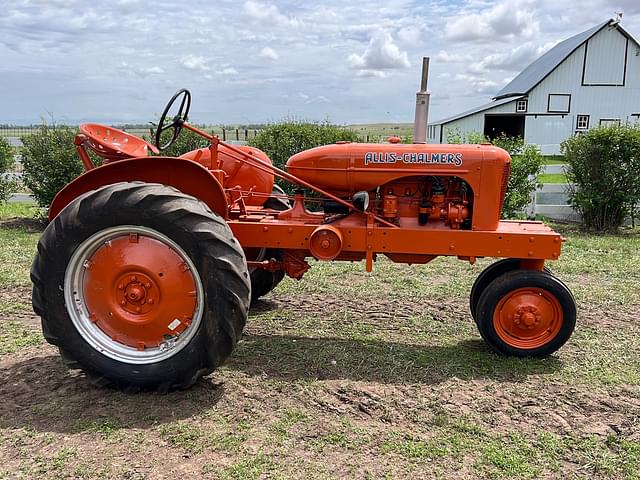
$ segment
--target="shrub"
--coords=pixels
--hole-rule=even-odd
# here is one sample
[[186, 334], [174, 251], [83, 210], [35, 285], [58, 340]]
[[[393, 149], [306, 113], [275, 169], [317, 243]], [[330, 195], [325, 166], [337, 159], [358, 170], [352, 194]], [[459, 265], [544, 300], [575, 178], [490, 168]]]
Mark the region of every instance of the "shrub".
[[[325, 122], [317, 123], [302, 122], [288, 120], [281, 123], [276, 123], [269, 125], [258, 133], [258, 135], [250, 140], [249, 144], [264, 151], [271, 159], [274, 165], [283, 169], [289, 157], [304, 150], [323, 145], [330, 144], [340, 141], [359, 141], [356, 132]], [[288, 192], [293, 188], [290, 183], [278, 181]]]
[[0, 202], [5, 202], [15, 189], [16, 183], [13, 179], [7, 177], [7, 173], [12, 167], [14, 163], [13, 156], [13, 149], [9, 143], [4, 138], [0, 138]]
[[[536, 146], [525, 143], [521, 137], [512, 137], [500, 136], [493, 140], [493, 144], [507, 151], [512, 158], [510, 175], [502, 213], [502, 218], [515, 218], [522, 217], [525, 209], [530, 202], [532, 193], [538, 188], [537, 178], [543, 168], [543, 158]], [[484, 135], [477, 132], [469, 132], [465, 138], [457, 128], [447, 130], [447, 142], [455, 144], [463, 143], [478, 144], [488, 141]]]
[[23, 182], [32, 192], [37, 203], [42, 207], [50, 205], [58, 191], [84, 171], [83, 165], [77, 155], [74, 144], [75, 130], [69, 127], [54, 127], [43, 124], [33, 133], [25, 136], [21, 139], [24, 146], [21, 153], [24, 172], [23, 177]]
[[508, 186], [502, 211], [502, 218], [515, 218], [522, 217], [527, 206], [531, 201], [531, 196], [535, 191], [538, 186], [537, 177], [541, 173], [543, 166], [543, 159], [536, 145], [525, 144], [523, 139], [518, 137], [498, 137], [493, 142], [493, 144], [507, 151], [512, 158], [511, 169]]
[[600, 231], [615, 230], [622, 224], [626, 216], [633, 216], [636, 206], [640, 200], [640, 128], [626, 125], [594, 128], [582, 135], [571, 137], [562, 143], [561, 148], [568, 164], [567, 176], [571, 184], [569, 194], [571, 204], [582, 216], [583, 226], [591, 230]]

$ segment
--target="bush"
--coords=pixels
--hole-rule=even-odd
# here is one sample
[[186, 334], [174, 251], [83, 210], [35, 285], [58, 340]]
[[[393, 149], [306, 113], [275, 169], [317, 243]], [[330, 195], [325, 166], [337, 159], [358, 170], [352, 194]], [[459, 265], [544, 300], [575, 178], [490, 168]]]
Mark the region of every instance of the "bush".
[[508, 186], [502, 211], [502, 218], [515, 218], [522, 217], [526, 207], [530, 204], [532, 195], [538, 187], [537, 177], [541, 173], [543, 166], [543, 159], [536, 145], [525, 144], [523, 139], [518, 137], [497, 137], [492, 143], [508, 152], [512, 158], [511, 169]]
[[[537, 178], [543, 167], [543, 158], [536, 146], [524, 143], [522, 137], [511, 137], [501, 136], [491, 141], [494, 145], [506, 150], [512, 158], [511, 169], [508, 186], [502, 211], [502, 218], [515, 218], [522, 217], [527, 206], [530, 202], [531, 196], [538, 186]], [[485, 136], [477, 132], [469, 132], [466, 137], [462, 135], [459, 129], [449, 129], [447, 133], [447, 142], [455, 144], [463, 143], [478, 144], [488, 141]]]
[[[250, 140], [249, 144], [264, 151], [271, 159], [274, 165], [283, 170], [289, 157], [299, 152], [318, 146], [330, 144], [340, 141], [358, 141], [358, 137], [355, 132], [326, 122], [318, 123], [301, 122], [288, 120], [284, 122], [269, 125], [258, 133], [258, 135]], [[293, 188], [289, 182], [277, 181], [281, 186], [290, 192]]]
[[11, 169], [14, 164], [13, 155], [13, 149], [9, 143], [4, 138], [0, 138], [0, 202], [6, 201], [16, 187], [16, 182], [6, 176], [7, 172]]
[[621, 226], [627, 216], [633, 216], [637, 205], [640, 200], [640, 128], [626, 125], [594, 128], [582, 135], [571, 137], [562, 143], [561, 148], [568, 164], [567, 176], [572, 185], [569, 194], [571, 204], [582, 216], [583, 226], [590, 230], [601, 231], [614, 230]]
[[38, 205], [44, 207], [49, 205], [58, 191], [75, 178], [84, 172], [83, 165], [76, 152], [74, 144], [74, 138], [76, 134], [76, 130], [69, 127], [54, 127], [43, 124], [33, 133], [20, 138], [24, 146], [21, 153], [24, 172], [23, 177], [23, 182], [32, 192]]

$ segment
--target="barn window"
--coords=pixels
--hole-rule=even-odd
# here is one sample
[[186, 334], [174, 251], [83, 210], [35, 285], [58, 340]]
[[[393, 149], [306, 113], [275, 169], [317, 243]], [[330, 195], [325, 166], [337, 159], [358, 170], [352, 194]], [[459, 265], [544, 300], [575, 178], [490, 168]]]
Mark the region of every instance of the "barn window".
[[521, 99], [516, 102], [516, 112], [527, 112], [528, 106], [528, 100], [526, 99]]
[[553, 113], [569, 113], [570, 109], [571, 99], [571, 94], [548, 94], [548, 107], [547, 111]]
[[620, 119], [600, 119], [600, 123], [599, 121], [600, 126], [607, 126], [620, 125], [621, 122]]
[[589, 115], [577, 115], [576, 129], [583, 130], [588, 129], [589, 127]]

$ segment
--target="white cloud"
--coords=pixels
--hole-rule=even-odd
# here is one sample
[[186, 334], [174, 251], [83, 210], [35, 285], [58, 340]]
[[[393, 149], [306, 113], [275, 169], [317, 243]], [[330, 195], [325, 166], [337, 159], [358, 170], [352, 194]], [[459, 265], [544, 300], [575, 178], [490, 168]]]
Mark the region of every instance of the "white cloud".
[[[214, 10], [210, 0], [185, 0], [181, 3], [160, 1], [150, 8], [144, 0], [22, 0], [3, 3], [0, 26], [0, 91], [16, 91], [20, 95], [6, 96], [0, 114], [0, 123], [32, 123], [48, 110], [72, 122], [85, 121], [147, 121], [178, 87], [189, 87], [193, 94], [192, 118], [197, 122], [253, 123], [297, 115], [310, 119], [328, 118], [337, 122], [412, 121], [412, 99], [419, 81], [420, 57], [431, 55], [432, 119], [448, 116], [484, 103], [546, 47], [605, 21], [617, 7], [625, 11], [622, 27], [640, 39], [640, 1], [634, 0], [594, 0], [563, 2], [556, 0], [389, 0], [383, 5], [374, 0], [297, 2], [289, 0], [250, 0], [216, 2]], [[103, 99], [106, 92], [114, 92], [108, 102]]]
[[140, 77], [144, 78], [150, 75], [166, 73], [160, 66], [143, 67], [137, 64], [132, 65], [126, 62], [121, 62], [118, 68], [120, 71]]
[[271, 23], [280, 26], [295, 26], [299, 25], [299, 21], [296, 18], [287, 16], [280, 12], [279, 8], [274, 4], [252, 0], [247, 0], [243, 7], [245, 14], [253, 20], [264, 22], [267, 26]]
[[259, 56], [265, 58], [269, 59], [274, 61], [279, 59], [279, 56], [277, 52], [273, 49], [269, 47], [265, 47], [259, 52]]
[[470, 13], [453, 16], [446, 26], [445, 31], [446, 38], [456, 41], [472, 41], [483, 40], [490, 41], [508, 38], [531, 38], [539, 33], [539, 24], [536, 20], [532, 6], [531, 0], [505, 0], [479, 13]]
[[498, 91], [501, 84], [495, 81], [486, 78], [485, 76], [479, 75], [478, 76], [466, 74], [459, 74], [454, 78], [459, 81], [463, 81], [470, 85], [474, 93], [483, 94], [494, 95]]
[[378, 31], [371, 38], [363, 54], [352, 53], [347, 58], [347, 64], [350, 68], [361, 71], [377, 71], [407, 68], [411, 66], [406, 51], [402, 51], [394, 42], [393, 38], [388, 32]]
[[532, 42], [528, 42], [512, 49], [488, 55], [478, 62], [473, 63], [470, 67], [470, 71], [477, 73], [485, 73], [498, 70], [505, 71], [520, 71], [552, 47], [554, 43], [539, 46]]
[[189, 54], [180, 60], [181, 65], [186, 68], [190, 70], [209, 71], [210, 69], [208, 62], [203, 56]]
[[218, 73], [222, 74], [220, 75], [231, 76], [236, 75], [239, 73], [235, 68], [226, 66], [228, 67], [226, 67], [222, 68]]

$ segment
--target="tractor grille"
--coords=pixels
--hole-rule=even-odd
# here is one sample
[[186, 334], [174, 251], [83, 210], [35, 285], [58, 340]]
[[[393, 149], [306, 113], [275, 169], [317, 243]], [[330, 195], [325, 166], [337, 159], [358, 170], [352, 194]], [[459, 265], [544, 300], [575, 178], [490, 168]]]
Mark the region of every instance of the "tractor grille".
[[508, 186], [508, 182], [510, 174], [510, 161], [504, 165], [503, 170], [500, 201], [500, 207], [499, 211], [501, 216], [503, 206]]

